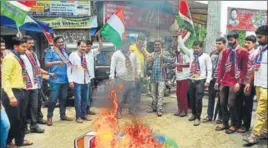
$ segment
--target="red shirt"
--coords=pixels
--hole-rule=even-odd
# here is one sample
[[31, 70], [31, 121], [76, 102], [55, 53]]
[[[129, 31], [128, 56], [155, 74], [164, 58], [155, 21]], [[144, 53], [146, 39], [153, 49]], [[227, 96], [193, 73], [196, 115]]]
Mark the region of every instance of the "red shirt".
[[240, 67], [240, 77], [236, 79], [235, 76], [235, 67], [234, 63], [235, 63], [234, 61], [230, 71], [229, 72], [225, 72], [225, 64], [227, 61], [231, 50], [229, 49], [223, 51], [222, 54], [220, 61], [219, 59], [218, 72], [217, 83], [220, 83], [221, 86], [233, 86], [237, 83], [242, 84], [242, 83], [244, 80], [247, 72], [248, 66], [248, 51], [245, 49], [239, 46], [238, 46], [236, 50], [237, 55], [237, 59], [238, 67]]

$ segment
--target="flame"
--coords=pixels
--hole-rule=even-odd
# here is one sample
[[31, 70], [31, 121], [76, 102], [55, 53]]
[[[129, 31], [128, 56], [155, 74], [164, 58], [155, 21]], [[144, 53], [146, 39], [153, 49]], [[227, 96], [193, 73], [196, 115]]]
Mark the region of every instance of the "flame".
[[[109, 93], [109, 99], [112, 99], [112, 108], [108, 109], [104, 109], [104, 108], [100, 110], [100, 114], [93, 122], [93, 128], [96, 133], [94, 147], [97, 148], [164, 148], [164, 145], [160, 143], [156, 140], [153, 138], [153, 134], [151, 129], [147, 126], [142, 123], [135, 118], [132, 120], [128, 122], [126, 122], [121, 130], [120, 129], [119, 125], [118, 120], [116, 117], [118, 109], [118, 98], [117, 94], [125, 87], [121, 84], [116, 86], [112, 83], [107, 83], [112, 89]], [[119, 136], [120, 132], [124, 132], [124, 136], [121, 137]]]

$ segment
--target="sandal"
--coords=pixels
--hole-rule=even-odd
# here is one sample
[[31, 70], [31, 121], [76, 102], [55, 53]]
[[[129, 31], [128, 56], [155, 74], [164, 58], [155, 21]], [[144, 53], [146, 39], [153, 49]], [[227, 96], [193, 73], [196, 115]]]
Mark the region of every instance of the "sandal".
[[238, 129], [237, 132], [240, 133], [244, 133], [248, 130], [245, 129], [245, 127], [242, 127]]
[[222, 124], [222, 125], [217, 126], [215, 130], [218, 131], [222, 131], [228, 128], [226, 126]]
[[232, 126], [228, 129], [227, 129], [225, 133], [227, 134], [231, 134], [236, 132], [238, 130], [233, 126]]
[[246, 143], [251, 145], [258, 144], [259, 141], [257, 136], [253, 134], [250, 135], [250, 136], [243, 139]]
[[33, 145], [33, 142], [29, 142], [28, 140], [24, 140], [22, 144], [16, 145], [19, 146], [28, 146]]

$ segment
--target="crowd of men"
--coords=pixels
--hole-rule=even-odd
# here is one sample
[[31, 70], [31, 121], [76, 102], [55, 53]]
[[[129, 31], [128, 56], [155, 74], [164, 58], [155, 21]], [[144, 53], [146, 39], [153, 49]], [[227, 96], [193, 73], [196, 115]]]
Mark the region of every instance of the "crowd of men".
[[[114, 52], [111, 59], [109, 79], [114, 83], [124, 86], [119, 94], [117, 119], [122, 118], [122, 110], [125, 103], [129, 104], [129, 114], [135, 116], [137, 112], [146, 77], [150, 77], [152, 101], [152, 108], [149, 112], [161, 117], [163, 113], [163, 101], [167, 78], [167, 69], [176, 69], [176, 90], [178, 110], [174, 115], [180, 117], [186, 117], [190, 109], [192, 113], [188, 121], [194, 121], [193, 125], [198, 127], [201, 123], [201, 115], [203, 106], [202, 101], [207, 86], [209, 93], [207, 116], [202, 122], [212, 122], [214, 114], [219, 114], [218, 117], [216, 131], [225, 131], [228, 135], [236, 132], [243, 133], [250, 131], [254, 96], [256, 95], [258, 101], [255, 124], [249, 136], [243, 139], [247, 144], [256, 144], [262, 138], [267, 138], [267, 61], [268, 25], [259, 27], [256, 31], [257, 37], [253, 35], [247, 36], [243, 48], [239, 43], [237, 32], [232, 32], [227, 35], [227, 40], [223, 37], [216, 39], [216, 49], [210, 54], [204, 53], [204, 41], [195, 41], [191, 50], [185, 46], [182, 37], [183, 31], [179, 30], [173, 41], [173, 57], [168, 57], [164, 53], [161, 40], [154, 41], [154, 51], [150, 54], [144, 46], [145, 36], [139, 35], [135, 44], [131, 45], [129, 39], [122, 39], [121, 48]], [[92, 41], [83, 40], [77, 41], [77, 50], [68, 55], [64, 45], [64, 40], [61, 36], [54, 38], [54, 45], [47, 49], [44, 60], [44, 65], [42, 69], [38, 57], [34, 51], [34, 40], [31, 36], [17, 37], [12, 38], [12, 49], [5, 49], [5, 41], [1, 38], [1, 100], [1, 147], [14, 148], [18, 146], [32, 145], [34, 143], [25, 139], [25, 134], [30, 132], [39, 133], [44, 133], [44, 129], [40, 128], [38, 124], [53, 125], [53, 113], [58, 99], [59, 99], [60, 119], [64, 121], [70, 121], [74, 119], [66, 115], [66, 101], [68, 88], [74, 89], [75, 107], [75, 122], [80, 123], [91, 120], [90, 115], [96, 115], [90, 108], [92, 102], [91, 93], [92, 95], [91, 82], [95, 76], [94, 71], [95, 57], [99, 54], [102, 48], [102, 41], [98, 33], [99, 48], [91, 49]], [[42, 86], [42, 75], [49, 75], [49, 84], [51, 92], [49, 97], [47, 113], [47, 120], [43, 120], [41, 109], [40, 90]], [[214, 113], [215, 100], [216, 96], [218, 100], [216, 107], [219, 111]], [[259, 48], [254, 49], [258, 40]], [[30, 123], [30, 131], [26, 125]]]

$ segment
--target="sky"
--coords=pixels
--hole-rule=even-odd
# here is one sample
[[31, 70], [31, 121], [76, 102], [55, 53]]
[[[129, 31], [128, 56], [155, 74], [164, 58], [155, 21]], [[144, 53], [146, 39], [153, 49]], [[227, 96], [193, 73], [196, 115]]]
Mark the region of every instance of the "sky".
[[[222, 1], [221, 10], [221, 32], [224, 34], [226, 32], [227, 20], [228, 7], [243, 8], [252, 9], [267, 10], [267, 1]], [[208, 1], [199, 1], [197, 2], [206, 3], [207, 5]]]

